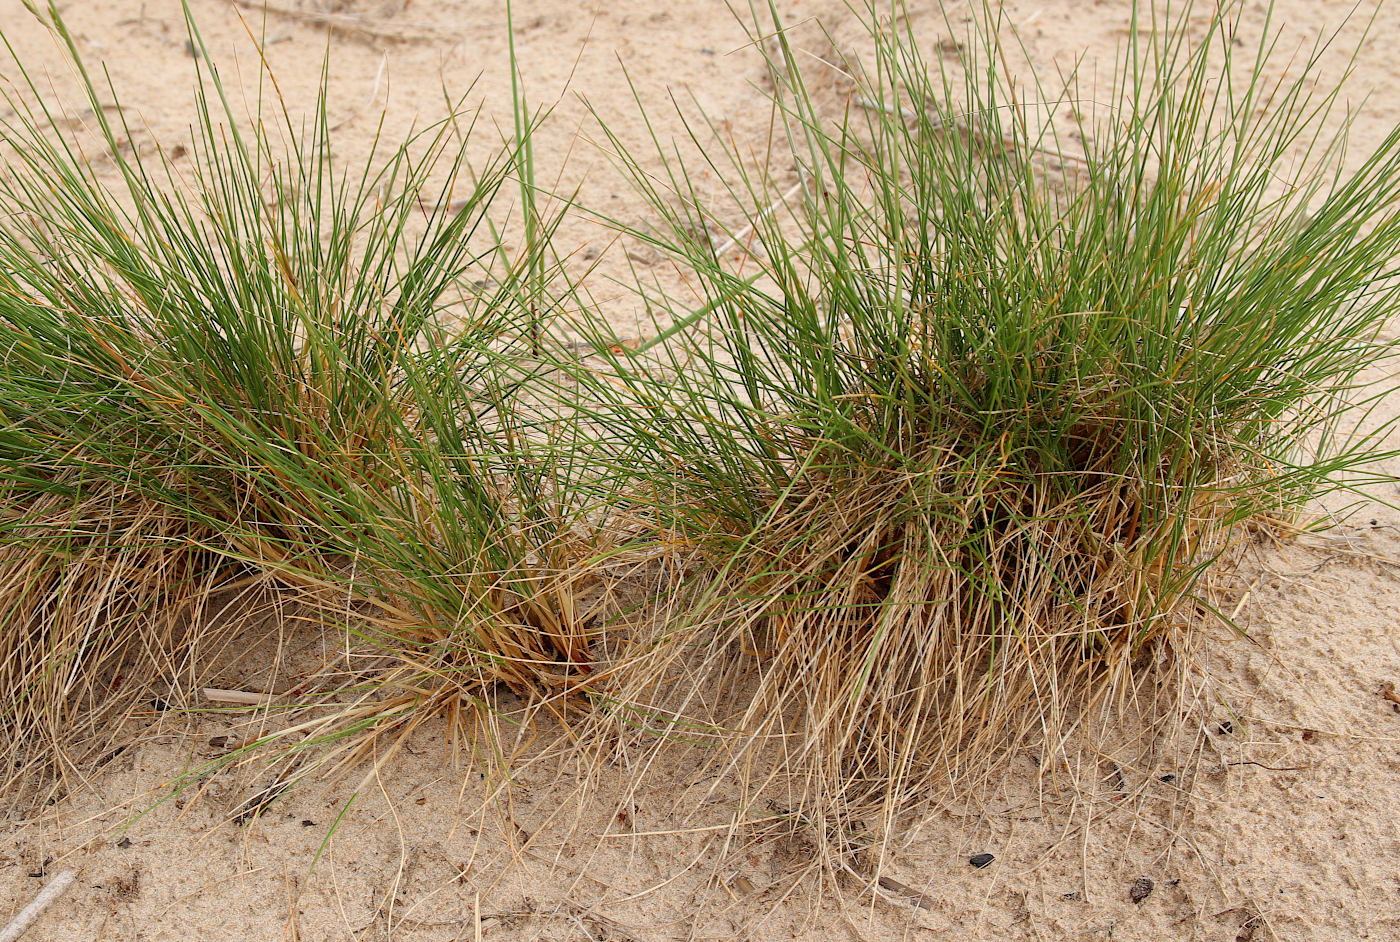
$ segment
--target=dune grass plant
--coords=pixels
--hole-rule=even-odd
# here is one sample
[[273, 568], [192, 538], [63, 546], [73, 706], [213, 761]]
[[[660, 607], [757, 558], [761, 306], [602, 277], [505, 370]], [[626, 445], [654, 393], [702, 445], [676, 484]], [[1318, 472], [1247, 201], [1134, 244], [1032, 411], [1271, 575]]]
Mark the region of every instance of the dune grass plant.
[[[271, 691], [282, 718], [257, 745], [353, 758], [436, 715], [466, 737], [490, 725], [492, 691], [502, 686], [594, 722], [593, 730], [699, 744], [712, 767], [745, 780], [750, 811], [801, 823], [836, 855], [889, 837], [902, 809], [1000, 775], [1014, 747], [1033, 742], [1043, 768], [1176, 682], [1208, 575], [1227, 572], [1239, 537], [1359, 478], [1382, 445], [1348, 430], [1381, 392], [1362, 383], [1392, 352], [1378, 332], [1396, 305], [1400, 130], [1358, 162], [1327, 127], [1339, 90], [1315, 90], [1325, 44], [1303, 52], [1284, 79], [1271, 79], [1272, 46], [1236, 47], [1236, 5], [1141, 12], [1108, 87], [1051, 91], [1007, 64], [1020, 47], [998, 15], [984, 9], [957, 61], [932, 61], [903, 9], [865, 6], [868, 48], [804, 58], [773, 8], [752, 10], [755, 46], [765, 51], [775, 133], [760, 161], [702, 117], [688, 125], [705, 160], [688, 163], [662, 139], [645, 159], [609, 134], [608, 145], [652, 211], [647, 227], [608, 223], [667, 262], [684, 287], [626, 281], [655, 320], [644, 343], [622, 341], [550, 245], [559, 218], [538, 212], [530, 118], [516, 86], [516, 136], [482, 165], [468, 166], [469, 122], [453, 117], [348, 168], [335, 165], [326, 102], [296, 123], [265, 76], [252, 120], [241, 120], [201, 47], [195, 129], [180, 150], [143, 151], [53, 13], [93, 119], [70, 134], [18, 63], [7, 74], [0, 212], [0, 687], [12, 693], [0, 719], [10, 785], [39, 768], [89, 769], [110, 755], [125, 716], [189, 703], [217, 652], [247, 644], [260, 610], [229, 599], [260, 591], [292, 605], [334, 654], [304, 681]], [[659, 596], [609, 608], [606, 561], [681, 558], [656, 568]], [[511, 256], [494, 205], [513, 182], [523, 199], [524, 249]], [[697, 189], [702, 173], [720, 182], [719, 199]]]
[[[1177, 689], [1192, 626], [1211, 605], [1206, 577], [1228, 574], [1233, 549], [1252, 528], [1291, 520], [1319, 494], [1356, 485], [1382, 450], [1381, 439], [1350, 431], [1383, 392], [1369, 372], [1393, 353], [1379, 331], [1396, 309], [1400, 131], [1391, 132], [1367, 158], [1344, 165], [1347, 117], [1334, 114], [1339, 85], [1319, 85], [1327, 41], [1301, 50], [1280, 79], [1268, 21], [1256, 46], [1240, 38], [1241, 5], [1138, 8], [1111, 84], [1048, 89], [1020, 59], [1014, 31], [989, 5], [956, 55], [932, 59], [901, 6], [865, 5], [870, 47], [842, 58], [828, 36], [799, 48], [775, 9], [757, 5], [751, 39], [766, 55], [776, 133], [761, 161], [704, 114], [686, 119], [701, 160], [686, 160], [658, 134], [653, 155], [610, 144], [652, 211], [647, 227], [617, 225], [626, 237], [670, 259], [684, 286], [639, 285], [656, 338], [636, 350], [597, 341], [596, 385], [630, 440], [649, 451], [634, 497], [667, 536], [711, 561], [690, 585], [693, 616], [668, 620], [622, 694], [631, 722], [717, 741], [710, 762], [747, 780], [756, 806], [807, 823], [828, 849], [847, 851], [887, 838], [902, 809], [1004, 776], [1030, 746], [1043, 772], [1098, 744], [1135, 708], [1159, 712], [1158, 692]], [[695, 185], [705, 177], [723, 183], [717, 199]]]
[[[548, 698], [569, 691], [589, 665], [572, 586], [585, 575], [589, 538], [576, 524], [566, 479], [575, 459], [559, 433], [517, 412], [519, 386], [538, 365], [539, 332], [553, 314], [538, 248], [521, 264], [504, 254], [493, 202], [521, 159], [520, 142], [502, 142], [484, 165], [467, 165], [473, 115], [457, 113], [401, 142], [381, 141], [359, 167], [335, 166], [325, 93], [304, 122], [291, 118], [269, 73], [261, 76], [254, 115], [239, 116], [190, 22], [198, 89], [196, 123], [179, 150], [141, 151], [127, 112], [104, 108], [101, 80], [87, 71], [60, 17], [42, 13], [67, 52], [93, 118], [86, 136], [68, 133], [20, 63], [8, 77], [0, 198], [0, 324], [6, 354], [0, 380], [0, 682], [10, 694], [0, 717], [10, 781], [30, 780], [58, 756], [73, 770], [110, 748], [123, 716], [199, 704], [199, 679], [219, 651], [249, 646], [262, 608], [232, 603], [233, 595], [274, 592], [284, 608], [329, 634], [331, 658], [299, 685], [267, 672], [276, 708], [289, 714], [262, 745], [372, 741], [342, 734], [409, 727], [442, 711], [467, 724], [494, 683]], [[532, 237], [547, 243], [553, 222], [536, 218]]]

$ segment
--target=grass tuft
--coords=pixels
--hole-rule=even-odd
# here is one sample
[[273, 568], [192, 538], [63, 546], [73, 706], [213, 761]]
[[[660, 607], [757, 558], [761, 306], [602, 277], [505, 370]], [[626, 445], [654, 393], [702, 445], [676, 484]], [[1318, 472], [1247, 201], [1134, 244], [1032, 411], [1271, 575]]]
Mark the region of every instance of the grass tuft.
[[[828, 35], [816, 52], [798, 47], [773, 6], [752, 10], [751, 39], [766, 55], [776, 138], [759, 162], [703, 115], [687, 124], [704, 161], [688, 162], [660, 140], [646, 160], [609, 139], [657, 223], [617, 229], [670, 259], [685, 286], [637, 288], [655, 318], [653, 342], [595, 359], [598, 395], [615, 403], [620, 436], [647, 449], [632, 497], [671, 541], [699, 549], [710, 565], [690, 583], [694, 614], [665, 624], [625, 696], [654, 730], [674, 730], [677, 715], [729, 746], [710, 757], [841, 852], [884, 842], [905, 808], [1000, 779], [1022, 745], [1034, 744], [1043, 772], [1076, 747], [1120, 733], [1125, 715], [1175, 688], [1210, 582], [1227, 577], [1236, 546], [1252, 529], [1288, 521], [1322, 493], [1355, 486], [1380, 453], [1380, 438], [1347, 432], [1384, 391], [1365, 385], [1393, 352], [1379, 330], [1396, 308], [1400, 131], [1343, 170], [1345, 132], [1325, 133], [1339, 89], [1317, 86], [1327, 42], [1302, 52], [1284, 79], [1268, 79], [1272, 40], [1236, 49], [1238, 5], [1176, 13], [1144, 9], [1110, 87], [1047, 89], [1009, 66], [1021, 51], [1007, 23], [987, 6], [957, 60], [929, 61], [903, 7], [864, 6], [868, 49], [842, 58]], [[707, 172], [728, 190], [708, 200], [692, 186]]]
[[[1400, 129], [1363, 159], [1350, 158], [1324, 40], [1272, 80], [1270, 41], [1238, 46], [1240, 5], [1141, 12], [1110, 84], [1050, 91], [1008, 64], [1022, 52], [999, 14], [984, 6], [958, 59], [928, 60], [907, 11], [868, 4], [863, 50], [807, 56], [772, 6], [750, 9], [753, 44], [765, 53], [775, 136], [757, 160], [702, 116], [688, 125], [703, 162], [688, 162], [656, 132], [655, 157], [609, 146], [652, 210], [652, 226], [614, 228], [669, 261], [681, 289], [631, 280], [654, 324], [645, 343], [618, 338], [553, 247], [560, 217], [535, 178], [534, 115], [514, 77], [515, 137], [472, 165], [473, 115], [457, 113], [346, 168], [333, 161], [325, 95], [303, 123], [293, 119], [264, 71], [252, 116], [236, 115], [191, 22], [198, 109], [187, 146], [143, 152], [52, 7], [46, 15], [94, 116], [89, 128], [67, 133], [19, 63], [6, 83], [0, 184], [0, 687], [13, 694], [0, 724], [13, 775], [98, 768], [144, 701], [189, 708], [226, 651], [258, 640], [261, 593], [288, 607], [322, 655], [296, 678], [266, 669], [258, 734], [226, 758], [279, 757], [278, 777], [235, 817], [254, 815], [318, 763], [390, 762], [403, 733], [446, 715], [448, 740], [495, 762], [504, 689], [567, 721], [585, 713], [604, 731], [701, 746], [709, 766], [743, 780], [751, 813], [810, 828], [826, 861], [888, 841], [906, 810], [998, 779], [1019, 747], [1034, 742], [1041, 772], [1177, 691], [1195, 626], [1250, 531], [1289, 522], [1320, 495], [1359, 485], [1382, 452], [1380, 433], [1353, 433], [1386, 389], [1368, 385], [1394, 351], [1379, 334], [1400, 292]], [[514, 215], [494, 209], [508, 183], [520, 193]], [[721, 181], [718, 198], [696, 189], [702, 171]], [[505, 248], [512, 224], [524, 230], [519, 258]]]
[[[563, 698], [586, 680], [588, 636], [573, 596], [586, 577], [592, 536], [577, 524], [566, 477], [577, 460], [556, 450], [568, 437], [520, 411], [518, 391], [538, 367], [538, 335], [555, 310], [542, 288], [548, 273], [536, 248], [519, 266], [507, 258], [491, 205], [518, 159], [519, 141], [502, 143], [483, 165], [468, 165], [474, 115], [458, 112], [396, 144], [378, 139], [359, 167], [336, 166], [324, 93], [304, 122], [292, 119], [267, 72], [260, 77], [255, 114], [241, 119], [189, 20], [198, 92], [196, 122], [186, 147], [149, 153], [132, 148], [127, 113], [102, 107], [101, 81], [87, 71], [62, 20], [52, 8], [43, 17], [65, 49], [95, 119], [86, 136], [67, 136], [18, 62], [5, 96], [15, 115], [0, 130], [8, 168], [0, 179], [0, 322], [8, 350], [0, 383], [0, 645], [0, 682], [16, 696], [0, 722], [9, 749], [47, 742], [49, 760], [91, 730], [72, 719], [108, 702], [119, 689], [167, 685], [184, 704], [201, 669], [188, 664], [200, 642], [219, 629], [250, 643], [249, 624], [197, 624], [175, 617], [200, 599], [250, 580], [300, 602], [334, 656], [301, 685], [270, 671], [261, 680], [286, 718], [272, 724], [264, 746], [341, 743], [364, 756], [379, 732], [409, 729], [445, 709], [470, 733], [475, 708], [498, 683], [528, 697]], [[555, 221], [532, 217], [530, 237], [547, 245]]]

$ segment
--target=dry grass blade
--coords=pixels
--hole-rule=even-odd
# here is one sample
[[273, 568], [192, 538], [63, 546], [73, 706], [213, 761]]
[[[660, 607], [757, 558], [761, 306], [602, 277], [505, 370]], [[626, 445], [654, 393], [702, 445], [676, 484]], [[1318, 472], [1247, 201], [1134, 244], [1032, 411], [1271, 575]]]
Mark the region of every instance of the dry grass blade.
[[11, 528], [0, 552], [0, 605], [6, 629], [0, 636], [0, 679], [13, 694], [0, 724], [8, 762], [0, 791], [11, 799], [40, 797], [53, 784], [47, 774], [54, 756], [65, 756], [64, 773], [106, 761], [121, 745], [127, 722], [137, 713], [155, 714], [171, 707], [164, 690], [179, 686], [201, 647], [220, 645], [219, 626], [209, 624], [205, 613], [214, 594], [246, 587], [247, 572], [237, 565], [216, 562], [200, 544], [206, 536], [170, 512], [138, 497], [117, 495], [74, 507], [50, 499], [48, 508], [30, 506], [23, 526]]

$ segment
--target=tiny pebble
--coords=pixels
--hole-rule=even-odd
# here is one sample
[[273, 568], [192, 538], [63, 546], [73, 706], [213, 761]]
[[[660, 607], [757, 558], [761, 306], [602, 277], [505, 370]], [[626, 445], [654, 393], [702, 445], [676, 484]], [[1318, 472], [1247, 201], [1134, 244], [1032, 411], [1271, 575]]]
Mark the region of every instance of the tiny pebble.
[[1140, 903], [1148, 897], [1153, 891], [1155, 884], [1150, 878], [1144, 877], [1140, 877], [1132, 883], [1129, 892], [1130, 899], [1135, 903]]
[[991, 864], [995, 858], [993, 854], [987, 853], [980, 853], [969, 858], [969, 863], [976, 868], [984, 868]]

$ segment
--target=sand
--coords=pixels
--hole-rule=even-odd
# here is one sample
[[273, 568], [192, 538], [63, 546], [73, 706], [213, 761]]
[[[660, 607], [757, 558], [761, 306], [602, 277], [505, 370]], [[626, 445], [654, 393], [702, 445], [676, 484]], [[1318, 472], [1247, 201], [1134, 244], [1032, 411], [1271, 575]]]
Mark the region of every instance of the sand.
[[[30, 820], [7, 820], [0, 855], [0, 922], [15, 914], [62, 868], [77, 870], [77, 882], [26, 939], [358, 939], [891, 940], [895, 939], [1336, 940], [1400, 938], [1400, 707], [1392, 691], [1400, 684], [1400, 511], [1400, 487], [1383, 484], [1327, 534], [1253, 546], [1239, 583], [1222, 596], [1250, 637], [1217, 627], [1204, 645], [1192, 703], [1166, 726], [1151, 764], [1115, 766], [1112, 757], [1064, 771], [1041, 790], [1030, 773], [908, 826], [889, 860], [880, 900], [810, 875], [800, 841], [731, 839], [735, 796], [693, 777], [683, 761], [641, 777], [624, 762], [601, 770], [585, 792], [568, 764], [525, 762], [515, 773], [508, 806], [483, 801], [501, 782], [443, 754], [441, 734], [429, 724], [377, 770], [306, 782], [242, 827], [229, 818], [269, 781], [265, 770], [216, 775], [198, 797], [159, 790], [185, 768], [218, 755], [233, 720], [216, 713], [151, 713], [135, 745], [77, 778], [78, 785]], [[760, 60], [720, 0], [519, 0], [514, 35], [531, 100], [556, 108], [537, 145], [540, 167], [625, 222], [642, 222], [644, 209], [608, 165], [586, 105], [596, 108], [629, 144], [646, 140], [624, 70], [665, 138], [681, 132], [666, 96], [693, 97], [739, 141], [760, 148], [767, 135]], [[389, 140], [444, 113], [444, 92], [483, 102], [483, 154], [510, 113], [505, 16], [495, 0], [281, 0], [295, 15], [269, 14], [264, 45], [290, 108], [309, 108], [328, 46], [337, 155], [351, 161], [367, 150], [382, 113]], [[94, 0], [61, 4], [84, 56], [104, 62], [138, 124], [133, 147], [169, 146], [188, 134], [192, 62], [176, 0]], [[1035, 0], [1006, 6], [1047, 76], [1079, 57], [1107, 72], [1128, 25], [1123, 0]], [[1371, 95], [1352, 137], [1360, 155], [1400, 121], [1400, 5], [1390, 4], [1360, 52], [1351, 101]], [[257, 64], [239, 12], [264, 29], [249, 5], [193, 0], [191, 6], [223, 74], [250, 81]], [[0, 27], [28, 64], [63, 70], [56, 46], [16, 0], [0, 0]], [[1347, 4], [1279, 0], [1286, 49], [1336, 24]], [[840, 44], [859, 36], [840, 0], [782, 0], [791, 21], [820, 17]], [[577, 219], [564, 226], [560, 240], [619, 272], [625, 261], [597, 228]], [[929, 49], [949, 39], [936, 12], [915, 3], [915, 21]], [[599, 293], [621, 325], [635, 315], [627, 299]], [[1244, 32], [1260, 29], [1262, 4], [1249, 5]], [[629, 260], [645, 273], [659, 264], [643, 255]], [[1376, 421], [1396, 416], [1400, 404], [1384, 403]], [[985, 869], [968, 865], [981, 852], [996, 856]]]

